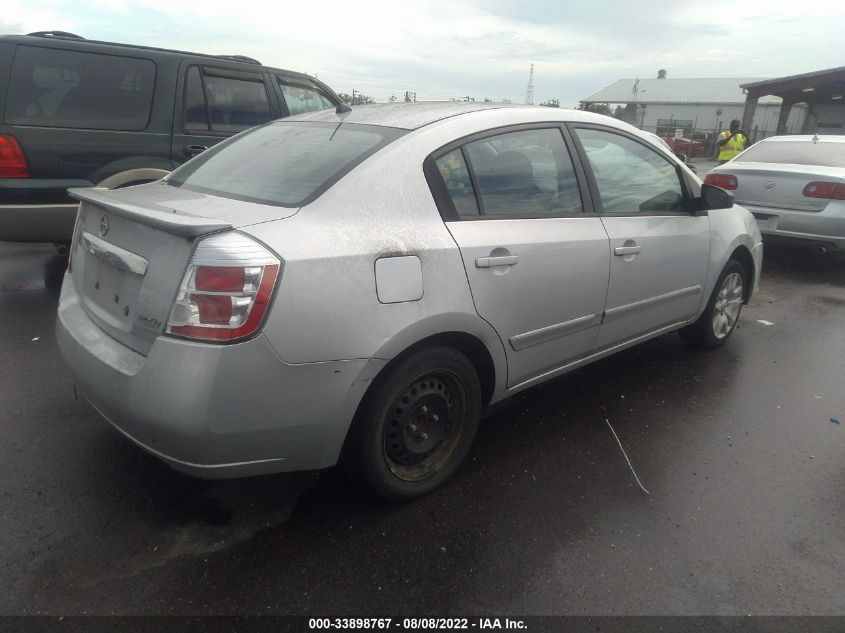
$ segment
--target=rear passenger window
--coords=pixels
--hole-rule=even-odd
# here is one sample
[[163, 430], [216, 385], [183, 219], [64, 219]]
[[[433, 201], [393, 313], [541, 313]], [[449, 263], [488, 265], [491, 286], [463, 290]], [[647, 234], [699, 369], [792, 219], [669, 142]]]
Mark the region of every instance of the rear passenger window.
[[332, 109], [336, 107], [334, 103], [314, 89], [285, 83], [282, 78], [277, 77], [278, 82], [283, 94], [290, 115], [293, 115], [311, 111], [326, 109]]
[[436, 165], [458, 214], [463, 217], [470, 216], [478, 216], [479, 212], [474, 190], [471, 181], [461, 150], [457, 149], [442, 156], [436, 160]]
[[234, 72], [191, 66], [187, 72], [184, 97], [184, 118], [183, 127], [186, 132], [197, 131], [238, 132], [269, 121], [272, 117], [266, 89], [262, 75], [258, 74]]
[[18, 45], [11, 71], [5, 118], [7, 124], [108, 130], [139, 131], [147, 127], [150, 114], [156, 70], [154, 63], [150, 60]]
[[533, 216], [574, 214], [582, 212], [581, 198], [573, 165], [559, 129], [535, 129], [508, 133], [486, 138], [467, 144], [465, 149], [478, 186], [483, 215]]
[[264, 82], [260, 79], [253, 81], [205, 75], [205, 90], [209, 106], [211, 131], [236, 132], [261, 124], [271, 119], [271, 114]]

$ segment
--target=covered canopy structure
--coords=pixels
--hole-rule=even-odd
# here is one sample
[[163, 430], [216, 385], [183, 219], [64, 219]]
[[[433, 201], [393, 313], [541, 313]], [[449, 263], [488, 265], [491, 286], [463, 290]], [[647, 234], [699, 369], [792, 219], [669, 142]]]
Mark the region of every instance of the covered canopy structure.
[[845, 122], [845, 66], [831, 69], [741, 84], [740, 87], [747, 92], [742, 121], [742, 129], [750, 129], [754, 113], [758, 102], [762, 97], [777, 96], [783, 99], [777, 125], [777, 134], [785, 134], [788, 117], [794, 105], [807, 102], [810, 111], [804, 122], [802, 133], [822, 131], [818, 128], [824, 128], [839, 134], [845, 133], [843, 126]]

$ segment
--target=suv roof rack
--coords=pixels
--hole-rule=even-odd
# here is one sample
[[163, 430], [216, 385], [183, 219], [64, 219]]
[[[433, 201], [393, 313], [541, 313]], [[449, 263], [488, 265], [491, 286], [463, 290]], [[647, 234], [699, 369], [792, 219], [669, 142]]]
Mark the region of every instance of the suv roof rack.
[[214, 57], [249, 63], [261, 65], [261, 62], [253, 58], [247, 56], [241, 55], [214, 55]]
[[56, 30], [50, 30], [48, 31], [38, 31], [26, 34], [29, 36], [56, 38], [75, 39], [84, 40], [85, 38], [76, 34], [64, 31]]

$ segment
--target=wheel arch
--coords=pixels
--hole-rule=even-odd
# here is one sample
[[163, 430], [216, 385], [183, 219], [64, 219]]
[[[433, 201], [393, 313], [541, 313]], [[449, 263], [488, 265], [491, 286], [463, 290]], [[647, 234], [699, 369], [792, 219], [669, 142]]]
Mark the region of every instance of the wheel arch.
[[431, 334], [408, 345], [392, 358], [388, 364], [380, 370], [369, 386], [361, 400], [361, 404], [367, 399], [390, 371], [410, 356], [424, 349], [441, 346], [453, 348], [465, 355], [473, 365], [478, 376], [482, 391], [482, 405], [487, 405], [491, 400], [496, 390], [496, 380], [497, 376], [496, 363], [487, 345], [476, 335], [463, 331], [450, 330]]
[[750, 251], [746, 246], [741, 244], [734, 249], [728, 259], [733, 259], [739, 262], [746, 274], [746, 283], [743, 289], [744, 297], [744, 303], [747, 304], [750, 300], [756, 271], [754, 261]]

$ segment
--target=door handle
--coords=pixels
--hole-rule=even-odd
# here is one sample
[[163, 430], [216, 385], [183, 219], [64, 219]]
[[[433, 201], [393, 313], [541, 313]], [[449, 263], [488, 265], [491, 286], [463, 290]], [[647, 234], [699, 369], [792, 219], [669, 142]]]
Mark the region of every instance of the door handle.
[[614, 254], [617, 256], [623, 256], [637, 254], [641, 252], [643, 247], [638, 245], [636, 246], [626, 246], [618, 247], [614, 248]]
[[518, 263], [518, 256], [514, 255], [507, 256], [502, 256], [480, 257], [475, 260], [475, 266], [478, 268], [487, 268], [503, 266], [512, 266]]
[[199, 154], [208, 149], [208, 146], [196, 145], [185, 145], [182, 149], [185, 156], [189, 157], [193, 157]]

